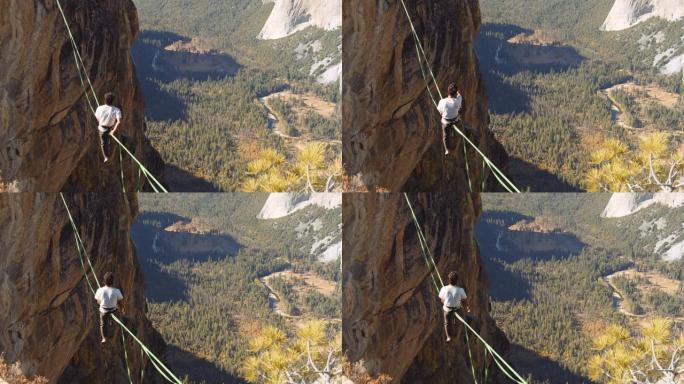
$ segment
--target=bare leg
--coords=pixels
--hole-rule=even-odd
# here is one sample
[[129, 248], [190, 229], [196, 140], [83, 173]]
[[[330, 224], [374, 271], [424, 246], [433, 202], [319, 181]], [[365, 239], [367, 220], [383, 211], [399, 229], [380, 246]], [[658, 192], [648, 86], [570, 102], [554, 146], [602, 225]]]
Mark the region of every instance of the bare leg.
[[109, 131], [104, 132], [98, 131], [99, 133], [101, 151], [103, 155], [104, 159], [104, 162], [107, 162], [109, 158], [108, 154], [109, 154], [110, 141], [111, 139], [110, 138]]
[[108, 315], [109, 314], [105, 313], [99, 312], [100, 318], [100, 325], [101, 341], [103, 344], [106, 343], [106, 323]]
[[450, 316], [451, 318], [450, 312], [443, 311], [444, 317], [444, 327], [446, 335], [446, 341], [447, 343], [451, 341], [451, 339], [449, 331], [450, 321]]
[[442, 140], [445, 151], [445, 156], [449, 154], [449, 150], [447, 144], [447, 129], [448, 129], [450, 125], [451, 124], [442, 120]]

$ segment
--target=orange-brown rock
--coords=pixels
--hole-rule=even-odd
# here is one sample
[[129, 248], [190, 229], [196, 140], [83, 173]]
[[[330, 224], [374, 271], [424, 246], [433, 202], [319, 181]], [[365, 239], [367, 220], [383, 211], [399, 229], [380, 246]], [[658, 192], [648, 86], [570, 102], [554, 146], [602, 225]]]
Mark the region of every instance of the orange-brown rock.
[[[460, 137], [450, 157], [445, 158], [442, 147], [440, 117], [427, 92], [407, 16], [399, 0], [350, 0], [343, 2], [343, 104], [343, 157], [350, 188], [358, 190], [421, 191], [461, 191], [467, 189], [466, 162]], [[479, 146], [486, 155], [501, 168], [507, 162], [507, 155], [488, 129], [488, 109], [484, 83], [479, 71], [474, 41], [480, 27], [480, 12], [478, 0], [438, 0], [432, 1], [406, 0], [406, 5], [412, 18], [440, 87], [443, 93], [450, 82], [459, 83], [464, 99], [463, 121], [480, 135]], [[469, 148], [467, 157], [473, 189], [479, 190], [483, 179], [482, 160], [474, 149]], [[494, 177], [488, 176], [485, 189], [490, 190], [496, 188]]]
[[[469, 360], [462, 325], [458, 327], [458, 334], [450, 344], [445, 345], [441, 305], [420, 248], [418, 237], [403, 195], [397, 193], [373, 194], [345, 194], [343, 208], [344, 234], [343, 257], [343, 350], [351, 362], [362, 361], [371, 375], [386, 374], [393, 378], [393, 383], [472, 383]], [[445, 280], [450, 270], [457, 271], [471, 301], [473, 325], [499, 353], [506, 354], [508, 342], [489, 315], [488, 281], [479, 256], [474, 231], [481, 204], [478, 195], [456, 196], [452, 193], [409, 194], [441, 275]], [[482, 346], [471, 338], [471, 344], [476, 370], [481, 373], [484, 366]], [[498, 382], [498, 376], [488, 359], [490, 382]]]
[[[39, 374], [49, 379], [51, 383], [128, 383], [120, 332], [103, 348], [99, 342], [97, 305], [86, 283], [80, 262], [72, 229], [59, 195], [53, 193], [0, 194], [0, 243], [3, 251], [0, 257], [0, 341], [0, 351], [10, 363], [18, 362], [27, 375]], [[127, 324], [145, 343], [158, 352], [163, 348], [163, 342], [152, 328], [145, 316], [146, 308], [142, 277], [130, 236], [130, 228], [137, 211], [136, 194], [124, 195], [118, 191], [108, 194], [85, 194], [65, 195], [99, 279], [108, 270], [116, 274], [116, 284], [124, 291]], [[128, 337], [127, 348], [133, 376], [139, 379], [143, 362], [139, 347]], [[148, 381], [152, 383], [153, 368], [149, 366], [145, 369]]]
[[[100, 154], [96, 120], [86, 101], [65, 25], [55, 0], [0, 0], [0, 74], [0, 190], [53, 192], [62, 191], [103, 191], [122, 188], [118, 154], [114, 162], [104, 165]], [[133, 153], [154, 173], [159, 174], [163, 166], [159, 156], [150, 146], [144, 135], [145, 127], [142, 94], [138, 86], [130, 49], [138, 31], [137, 12], [131, 0], [90, 0], [86, 1], [61, 1], [100, 102], [106, 92], [114, 92], [124, 117], [119, 133]], [[138, 179], [137, 166], [123, 153], [124, 182], [128, 190], [136, 189]]]
[[[57, 191], [65, 191], [99, 278], [107, 270], [114, 271], [126, 297], [126, 307], [131, 329], [157, 352], [164, 345], [145, 317], [145, 303], [142, 281], [130, 236], [130, 227], [137, 213], [136, 189], [138, 182], [137, 167], [123, 154], [123, 183], [117, 155], [112, 163], [104, 165], [100, 156], [96, 122], [85, 100], [65, 26], [54, 0], [0, 0], [0, 110], [0, 190], [49, 193], [0, 194], [0, 351], [10, 363], [18, 362], [26, 373], [43, 375], [53, 383], [128, 383], [119, 333], [105, 349], [99, 344], [97, 306], [85, 283], [71, 228]], [[105, 92], [115, 92], [124, 115], [120, 132], [130, 150], [158, 176], [164, 164], [145, 138], [143, 102], [129, 50], [138, 30], [136, 10], [131, 0], [61, 1], [100, 100]], [[143, 363], [139, 350], [129, 339], [128, 350], [132, 374], [139, 378]], [[153, 382], [153, 369], [146, 367], [146, 382]]]

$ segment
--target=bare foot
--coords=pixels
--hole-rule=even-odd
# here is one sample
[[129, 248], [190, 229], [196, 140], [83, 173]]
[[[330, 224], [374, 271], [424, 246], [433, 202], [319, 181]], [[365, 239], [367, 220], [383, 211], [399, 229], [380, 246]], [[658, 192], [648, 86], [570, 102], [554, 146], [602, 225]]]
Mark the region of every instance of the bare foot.
[[446, 151], [445, 152], [445, 156], [449, 155], [450, 152], [448, 150]]
[[102, 344], [105, 344], [106, 343], [106, 339], [103, 338], [101, 341]]
[[446, 342], [447, 343], [449, 343], [451, 340], [451, 338], [447, 337]]
[[104, 158], [104, 163], [107, 163], [109, 159], [110, 158]]

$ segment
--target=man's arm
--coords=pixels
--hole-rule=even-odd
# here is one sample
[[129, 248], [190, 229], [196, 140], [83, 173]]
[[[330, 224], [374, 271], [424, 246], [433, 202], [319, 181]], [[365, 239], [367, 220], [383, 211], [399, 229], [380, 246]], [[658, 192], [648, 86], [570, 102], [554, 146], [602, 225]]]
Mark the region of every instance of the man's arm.
[[120, 117], [117, 117], [116, 119], [116, 123], [114, 127], [110, 132], [110, 136], [111, 135], [113, 136], [117, 130], [119, 126], [121, 121]]
[[470, 306], [469, 303], [469, 299], [467, 298], [463, 298], [461, 302], [463, 308], [465, 308], [467, 312], [471, 312]]

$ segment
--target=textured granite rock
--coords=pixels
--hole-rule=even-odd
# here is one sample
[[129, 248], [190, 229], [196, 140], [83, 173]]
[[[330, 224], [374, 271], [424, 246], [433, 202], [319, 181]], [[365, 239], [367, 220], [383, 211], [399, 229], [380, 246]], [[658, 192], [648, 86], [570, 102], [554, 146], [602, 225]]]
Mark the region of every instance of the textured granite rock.
[[[441, 306], [420, 248], [416, 231], [403, 194], [344, 194], [343, 215], [343, 349], [351, 362], [362, 361], [371, 375], [387, 374], [397, 383], [471, 383], [472, 379], [462, 326], [458, 326], [458, 336], [449, 345], [445, 345]], [[505, 354], [508, 349], [508, 342], [489, 314], [488, 282], [477, 248], [474, 231], [481, 204], [478, 196], [464, 195], [460, 198], [452, 193], [410, 194], [410, 196], [443, 279], [451, 269], [457, 271], [471, 300], [473, 325], [500, 353]], [[480, 344], [471, 339], [476, 369], [482, 369], [483, 352]], [[498, 374], [491, 374], [492, 383], [498, 381]]]
[[[399, 0], [348, 0], [343, 3], [343, 156], [346, 173], [350, 181], [350, 189], [360, 190], [419, 191], [460, 191], [467, 187], [465, 160], [461, 138], [456, 143], [456, 148], [447, 159], [442, 148], [440, 117], [427, 93], [408, 19]], [[508, 156], [488, 129], [488, 113], [487, 98], [474, 47], [474, 41], [480, 27], [480, 10], [478, 0], [443, 0], [433, 1], [405, 0], [442, 92], [451, 81], [460, 84], [464, 100], [464, 121], [480, 136], [479, 147], [494, 162], [504, 168]], [[483, 162], [474, 149], [469, 149], [467, 158], [473, 187], [477, 190], [481, 187]], [[495, 188], [493, 177], [488, 177], [485, 189], [491, 190]]]
[[[0, 0], [0, 7], [4, 10], [0, 15], [0, 162], [0, 190], [53, 192], [62, 191], [101, 191], [121, 188], [121, 176], [117, 158], [113, 163], [103, 165], [100, 152], [96, 121], [86, 102], [73, 55], [73, 50], [55, 0]], [[122, 108], [124, 117], [118, 134], [125, 136], [127, 146], [154, 173], [159, 175], [164, 166], [157, 152], [151, 148], [144, 136], [145, 127], [142, 94], [138, 86], [130, 49], [138, 31], [137, 12], [131, 0], [87, 0], [83, 1], [61, 1], [99, 99], [107, 92], [116, 92], [118, 105]], [[124, 154], [124, 181], [129, 190], [134, 190], [138, 179], [137, 166]]]

